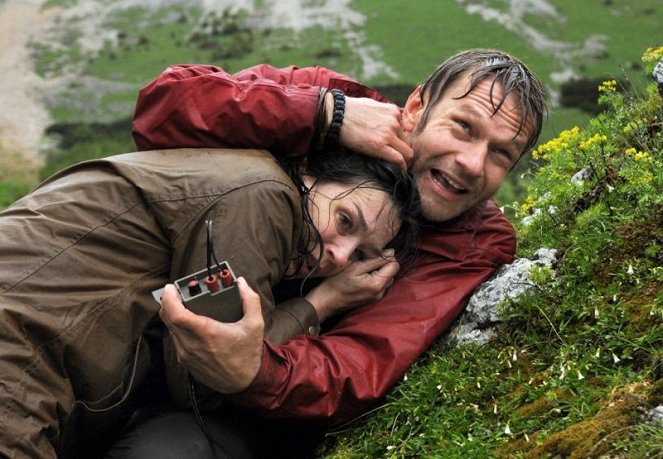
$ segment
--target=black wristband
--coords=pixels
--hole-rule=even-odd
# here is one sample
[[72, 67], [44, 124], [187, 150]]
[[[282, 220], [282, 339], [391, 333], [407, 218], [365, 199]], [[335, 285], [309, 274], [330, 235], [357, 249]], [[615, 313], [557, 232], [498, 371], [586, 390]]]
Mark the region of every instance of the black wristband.
[[338, 142], [340, 134], [340, 130], [343, 122], [345, 110], [345, 93], [338, 89], [332, 89], [331, 91], [333, 98], [333, 111], [331, 123], [327, 132], [324, 145], [329, 146]]

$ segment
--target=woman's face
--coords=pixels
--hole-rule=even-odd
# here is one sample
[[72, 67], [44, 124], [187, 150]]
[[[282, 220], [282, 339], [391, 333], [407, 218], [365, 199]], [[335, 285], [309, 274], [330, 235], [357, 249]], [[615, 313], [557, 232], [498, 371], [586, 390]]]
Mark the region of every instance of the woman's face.
[[309, 177], [304, 177], [304, 181], [309, 188], [309, 210], [312, 220], [321, 236], [324, 248], [320, 259], [320, 251], [314, 241], [308, 258], [296, 277], [306, 276], [312, 267], [318, 265], [314, 275], [318, 277], [327, 277], [339, 272], [354, 261], [380, 256], [385, 247], [394, 237], [400, 226], [400, 221], [395, 217], [391, 200], [385, 192], [356, 184], [352, 185], [336, 183], [315, 184]]

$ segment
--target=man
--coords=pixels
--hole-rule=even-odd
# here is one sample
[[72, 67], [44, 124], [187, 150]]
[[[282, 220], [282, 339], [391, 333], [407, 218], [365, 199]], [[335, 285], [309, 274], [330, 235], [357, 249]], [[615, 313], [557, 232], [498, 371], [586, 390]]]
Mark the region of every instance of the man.
[[[172, 66], [140, 93], [134, 121], [134, 135], [139, 148], [224, 145], [268, 148], [275, 154], [304, 154], [312, 146], [324, 141], [342, 113], [338, 142], [347, 147], [409, 165], [421, 195], [425, 229], [420, 242], [418, 266], [393, 281], [390, 276], [377, 279], [359, 263], [306, 296], [311, 303], [377, 301], [349, 312], [319, 337], [301, 336], [279, 346], [264, 340], [260, 350], [251, 345], [245, 347], [247, 358], [237, 354], [214, 361], [214, 352], [196, 345], [209, 337], [217, 348], [224, 347], [224, 336], [196, 328], [171, 289], [166, 293], [162, 318], [174, 336], [187, 336], [188, 342], [179, 348], [181, 362], [208, 361], [206, 381], [217, 381], [212, 387], [222, 391], [230, 379], [242, 390], [230, 397], [235, 403], [270, 417], [324, 420], [329, 423], [341, 423], [367, 410], [395, 384], [419, 355], [445, 330], [463, 309], [473, 289], [489, 278], [500, 265], [511, 262], [515, 251], [515, 235], [510, 224], [491, 199], [520, 157], [537, 142], [545, 112], [544, 92], [540, 81], [517, 59], [497, 50], [468, 50], [449, 58], [421, 86], [417, 87], [400, 110], [376, 92], [334, 72], [319, 67], [306, 69], [257, 66], [232, 76], [212, 66]], [[342, 90], [345, 95], [345, 111], [340, 97], [327, 92], [319, 103], [321, 88]]]

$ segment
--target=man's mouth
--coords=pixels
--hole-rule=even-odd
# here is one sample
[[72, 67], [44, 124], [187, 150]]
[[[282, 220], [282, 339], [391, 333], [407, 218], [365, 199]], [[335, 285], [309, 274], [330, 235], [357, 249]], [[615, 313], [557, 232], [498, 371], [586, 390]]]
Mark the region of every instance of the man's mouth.
[[458, 183], [438, 170], [435, 169], [431, 170], [431, 175], [434, 181], [443, 188], [455, 194], [460, 195], [468, 193], [468, 190]]

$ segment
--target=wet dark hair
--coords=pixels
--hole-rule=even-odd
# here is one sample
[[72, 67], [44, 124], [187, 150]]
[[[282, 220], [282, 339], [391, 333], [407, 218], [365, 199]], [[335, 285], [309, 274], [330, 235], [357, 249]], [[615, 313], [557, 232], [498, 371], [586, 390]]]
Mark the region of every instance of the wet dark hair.
[[303, 232], [297, 245], [296, 272], [300, 269], [310, 252], [310, 241], [316, 240], [318, 249], [322, 254], [323, 244], [320, 235], [309, 214], [309, 191], [302, 180], [305, 175], [315, 178], [315, 184], [330, 183], [339, 183], [353, 186], [344, 196], [359, 188], [371, 188], [385, 192], [392, 205], [395, 221], [400, 223], [400, 229], [386, 248], [394, 248], [396, 258], [401, 266], [402, 271], [414, 263], [415, 253], [414, 244], [418, 235], [419, 198], [413, 177], [393, 163], [359, 154], [340, 147], [311, 153], [306, 160], [290, 158], [281, 161], [294, 183], [300, 190], [302, 197], [302, 207], [305, 223]]
[[[421, 86], [420, 91], [421, 102], [425, 106], [417, 131], [424, 128], [432, 111], [441, 100], [448, 88], [463, 75], [469, 72], [470, 82], [470, 89], [459, 98], [466, 97], [477, 85], [487, 77], [494, 77], [490, 90], [491, 101], [494, 109], [494, 114], [498, 112], [509, 94], [515, 95], [518, 102], [521, 119], [516, 136], [520, 133], [529, 121], [531, 130], [527, 143], [522, 153], [526, 152], [534, 146], [538, 140], [547, 111], [545, 91], [541, 82], [520, 60], [502, 51], [491, 49], [471, 49], [459, 53], [449, 58], [440, 65]], [[493, 98], [494, 89], [496, 84], [503, 88], [503, 93], [499, 101]]]

